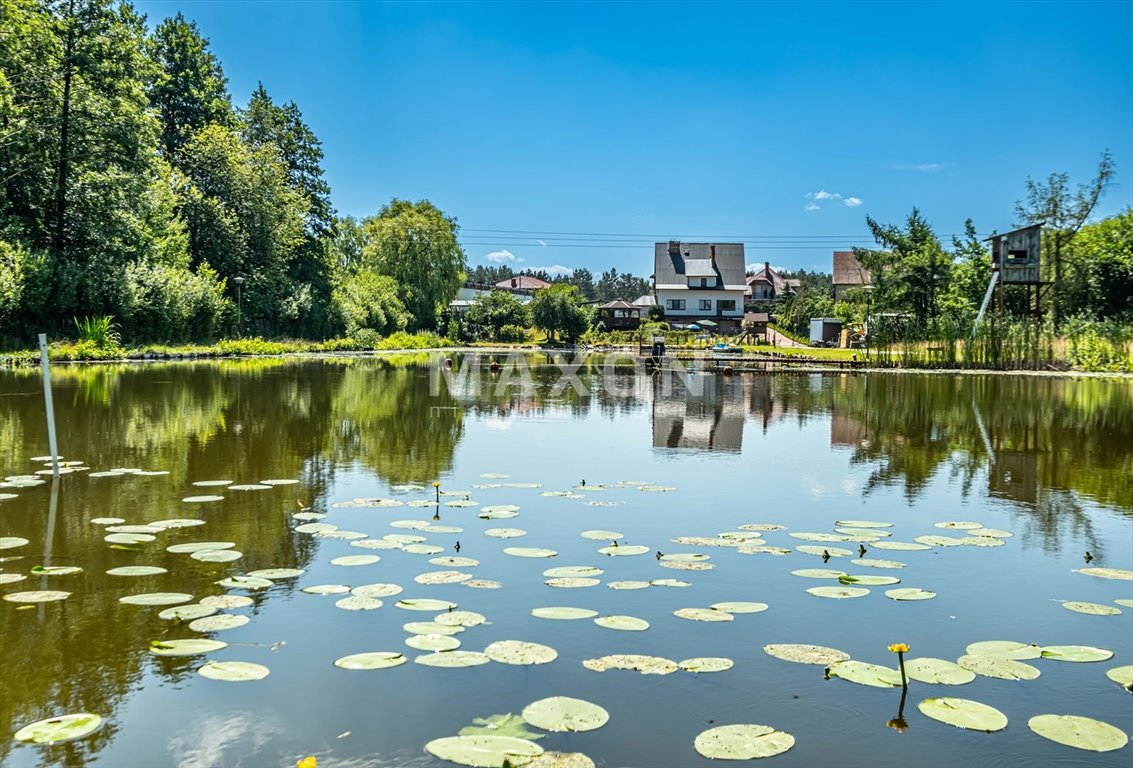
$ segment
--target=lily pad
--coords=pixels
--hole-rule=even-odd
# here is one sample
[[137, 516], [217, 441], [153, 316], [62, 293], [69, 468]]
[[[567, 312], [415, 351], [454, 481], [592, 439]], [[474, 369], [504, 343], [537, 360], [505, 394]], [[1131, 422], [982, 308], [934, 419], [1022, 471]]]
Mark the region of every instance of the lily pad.
[[[82, 568], [78, 566], [35, 566], [31, 568], [31, 574], [38, 576], [57, 576], [78, 574], [83, 572]], [[160, 569], [162, 573], [165, 569]]]
[[348, 545], [358, 548], [373, 550], [389, 550], [401, 548], [401, 543], [384, 539], [378, 539], [367, 538], [363, 539], [350, 541]]
[[427, 743], [425, 747], [426, 751], [440, 759], [475, 768], [498, 768], [506, 763], [521, 765], [543, 753], [543, 748], [533, 742], [523, 739], [511, 737], [490, 735], [470, 735], [439, 738]]
[[935, 597], [937, 593], [919, 588], [898, 588], [885, 591], [885, 595], [891, 599], [901, 601], [914, 601], [931, 599]]
[[882, 549], [896, 551], [921, 551], [933, 549], [930, 545], [920, 543], [885, 540], [874, 542], [871, 546], [876, 549]]
[[453, 556], [431, 558], [429, 562], [434, 565], [450, 567], [474, 567], [480, 565], [479, 561], [472, 558]]
[[554, 660], [558, 655], [555, 649], [545, 645], [529, 642], [509, 640], [504, 640], [491, 643], [485, 648], [484, 652], [491, 660], [501, 663], [521, 666], [546, 664]]
[[150, 653], [160, 656], [187, 656], [200, 655], [225, 648], [228, 644], [222, 641], [200, 638], [152, 641], [149, 646]]
[[403, 625], [403, 630], [412, 634], [433, 634], [454, 635], [465, 631], [465, 628], [458, 625], [444, 625], [429, 621], [418, 621], [414, 622], [409, 622]]
[[602, 541], [612, 541], [624, 538], [624, 534], [615, 531], [605, 530], [587, 530], [580, 534], [583, 538]]
[[793, 575], [806, 578], [827, 579], [837, 579], [848, 574], [844, 573], [846, 572], [830, 569], [812, 568], [810, 569], [801, 569], [790, 572]]
[[959, 728], [987, 732], [1002, 731], [1008, 725], [1008, 718], [999, 710], [981, 703], [961, 698], [942, 697], [925, 699], [918, 704], [918, 709], [926, 716]]
[[1088, 663], [1108, 660], [1113, 657], [1114, 653], [1105, 649], [1087, 646], [1067, 645], [1060, 646], [1044, 646], [1041, 650], [1041, 657], [1059, 661]]
[[326, 595], [343, 594], [351, 591], [351, 587], [347, 585], [337, 584], [324, 584], [322, 585], [313, 585], [301, 588], [302, 592], [315, 595]]
[[209, 596], [201, 599], [200, 605], [212, 607], [225, 610], [238, 609], [248, 607], [254, 604], [254, 599], [241, 595], [227, 595], [219, 595]]
[[766, 611], [769, 607], [767, 604], [759, 602], [729, 601], [712, 604], [710, 608], [717, 611], [721, 611], [732, 614], [739, 614], [756, 613]]
[[1105, 752], [1123, 748], [1128, 743], [1128, 737], [1123, 731], [1105, 722], [1087, 717], [1068, 715], [1045, 714], [1032, 717], [1028, 722], [1029, 728], [1040, 736], [1064, 745], [1088, 751]]
[[223, 487], [231, 485], [234, 482], [230, 480], [205, 480], [203, 481], [196, 481], [191, 484], [198, 487]]
[[586, 668], [593, 671], [602, 672], [612, 669], [636, 671], [644, 675], [665, 675], [676, 672], [679, 668], [676, 662], [660, 657], [635, 654], [619, 654], [584, 660], [582, 664]]
[[1012, 680], [1031, 680], [1040, 676], [1040, 672], [1037, 668], [1019, 661], [1007, 658], [981, 655], [974, 655], [968, 654], [957, 660], [958, 665], [977, 674], [994, 678]]
[[342, 669], [385, 669], [400, 666], [409, 660], [401, 654], [395, 654], [391, 651], [376, 650], [360, 654], [353, 654], [334, 660], [334, 665]]
[[1042, 649], [1036, 645], [1012, 641], [981, 641], [967, 646], [966, 653], [973, 655], [992, 656], [1017, 660], [1026, 660], [1039, 658]]
[[156, 537], [150, 534], [138, 533], [111, 533], [104, 537], [104, 541], [113, 544], [123, 544], [130, 545], [148, 543], [156, 540]]
[[189, 605], [179, 605], [162, 610], [157, 616], [161, 619], [166, 620], [191, 621], [216, 614], [218, 610], [218, 607], [201, 604], [191, 604]]
[[805, 591], [813, 595], [824, 598], [839, 599], [858, 598], [869, 594], [870, 590], [862, 587], [847, 587], [824, 586], [810, 588]]
[[408, 646], [417, 650], [432, 651], [450, 651], [460, 647], [461, 641], [449, 635], [433, 633], [429, 634], [414, 635], [406, 638], [405, 643]]
[[351, 595], [351, 596], [339, 599], [335, 602], [335, 606], [343, 610], [354, 611], [371, 610], [375, 610], [379, 608], [384, 604], [382, 600], [376, 598]]
[[1117, 604], [1126, 607], [1133, 608], [1133, 599], [1128, 599], [1121, 598], [1113, 600]]
[[882, 586], [900, 583], [900, 579], [896, 577], [884, 576], [869, 574], [859, 574], [849, 575], [850, 574], [839, 577], [839, 583], [844, 584], [854, 584], [876, 586]]
[[718, 657], [699, 657], [679, 661], [678, 665], [681, 670], [697, 673], [712, 673], [726, 671], [734, 666], [734, 662], [730, 659]]
[[848, 660], [835, 663], [830, 666], [830, 675], [852, 682], [875, 687], [901, 687], [902, 681], [899, 670], [854, 660]]
[[795, 743], [794, 737], [787, 733], [776, 730], [770, 726], [754, 724], [736, 724], [716, 727], [702, 732], [695, 738], [694, 747], [699, 754], [709, 759], [746, 760], [770, 757], [788, 751]]
[[471, 611], [460, 611], [454, 610], [440, 615], [433, 620], [437, 623], [450, 626], [459, 626], [467, 628], [484, 624], [488, 621], [484, 615]]
[[238, 614], [219, 614], [200, 618], [192, 621], [189, 625], [190, 630], [202, 632], [213, 632], [236, 628], [246, 625], [250, 620], [247, 616]]
[[649, 628], [649, 623], [644, 620], [632, 616], [616, 615], [600, 616], [594, 620], [594, 623], [604, 628], [625, 631], [643, 631]]
[[492, 528], [484, 531], [485, 535], [497, 538], [512, 538], [521, 537], [527, 535], [527, 531], [517, 528]]
[[219, 563], [231, 562], [241, 558], [243, 556], [241, 552], [233, 549], [225, 549], [221, 550], [203, 550], [194, 552], [190, 554], [191, 558], [202, 562]]
[[831, 557], [841, 557], [850, 556], [854, 553], [850, 550], [832, 546], [806, 545], [801, 545], [795, 548], [799, 552], [821, 556], [827, 554]]
[[1122, 613], [1120, 609], [1107, 605], [1089, 602], [1073, 601], [1067, 601], [1062, 603], [1062, 607], [1075, 612], [1090, 615], [1118, 615]]
[[268, 490], [272, 486], [256, 483], [250, 484], [235, 484], [227, 486], [227, 490], [240, 491], [249, 491]]
[[271, 568], [252, 571], [247, 574], [252, 577], [272, 580], [272, 581], [296, 578], [304, 574], [306, 570], [291, 568]]
[[334, 558], [329, 561], [331, 565], [346, 567], [351, 567], [362, 566], [372, 564], [380, 561], [380, 557], [376, 555], [355, 555], [351, 556], [343, 556]]
[[282, 478], [280, 479], [269, 479], [260, 481], [260, 485], [277, 486], [298, 484], [299, 480], [290, 478]]
[[437, 652], [415, 657], [414, 662], [425, 666], [445, 668], [470, 667], [486, 664], [491, 661], [489, 657], [480, 652], [458, 651]]
[[573, 607], [541, 607], [532, 609], [531, 614], [536, 617], [545, 619], [562, 620], [572, 620], [592, 618], [598, 616], [598, 612], [593, 610]]
[[269, 588], [274, 585], [274, 582], [268, 579], [248, 576], [237, 576], [228, 577], [217, 581], [216, 584], [230, 589], [239, 589], [256, 590]]
[[70, 596], [71, 592], [51, 590], [35, 590], [31, 591], [14, 592], [4, 595], [3, 599], [10, 602], [21, 603], [38, 603], [51, 602], [63, 600]]
[[854, 564], [869, 567], [885, 569], [898, 569], [906, 567], [905, 563], [897, 561], [883, 559], [865, 558], [861, 558], [850, 561]]
[[583, 732], [596, 730], [609, 722], [609, 713], [600, 706], [584, 700], [561, 696], [556, 696], [535, 701], [523, 709], [522, 714], [524, 720], [541, 729], [553, 732]]
[[927, 658], [908, 659], [905, 663], [906, 673], [909, 679], [932, 684], [959, 685], [972, 682], [976, 676], [974, 672], [964, 668], [953, 662], [941, 659]]
[[605, 572], [602, 569], [590, 566], [563, 566], [548, 569], [543, 572], [542, 576], [551, 578], [568, 577], [575, 577], [586, 578], [600, 576]]
[[864, 520], [840, 520], [835, 522], [835, 525], [840, 527], [855, 528], [872, 529], [893, 527], [894, 523]]
[[225, 498], [220, 495], [195, 495], [183, 498], [182, 501], [186, 503], [209, 503], [223, 500]]
[[934, 523], [934, 526], [938, 528], [956, 530], [966, 530], [979, 529], [984, 527], [981, 523], [970, 521], [946, 521]]
[[503, 587], [502, 583], [498, 581], [485, 579], [471, 579], [460, 583], [462, 586], [470, 588], [483, 589], [498, 589]]
[[430, 555], [439, 554], [445, 550], [441, 547], [432, 545], [417, 543], [412, 544], [408, 544], [402, 547], [402, 551], [409, 554]]
[[14, 736], [17, 741], [50, 745], [71, 741], [92, 734], [100, 728], [103, 720], [100, 715], [85, 712], [64, 715], [43, 720], [25, 726], [17, 731]]
[[192, 594], [169, 592], [157, 592], [155, 593], [145, 593], [126, 596], [119, 598], [120, 603], [145, 606], [172, 605], [191, 601], [193, 598]]
[[415, 583], [430, 585], [459, 583], [468, 581], [472, 578], [471, 574], [455, 571], [435, 571], [417, 575], [414, 579]]
[[502, 550], [506, 554], [517, 557], [530, 558], [546, 558], [553, 557], [557, 555], [556, 551], [544, 548], [530, 547], [507, 547]]
[[675, 616], [689, 620], [709, 622], [714, 622], [733, 621], [734, 617], [731, 613], [714, 610], [710, 608], [681, 608], [672, 612]]
[[547, 586], [566, 589], [594, 587], [601, 583], [599, 579], [595, 578], [562, 577], [548, 579], [544, 582]]
[[256, 663], [236, 661], [228, 661], [220, 662], [214, 661], [207, 663], [197, 671], [202, 676], [214, 680], [230, 682], [244, 682], [261, 680], [271, 672], [268, 667]]
[[599, 549], [598, 552], [608, 556], [631, 556], [647, 554], [650, 550], [648, 547], [641, 545], [621, 545], [617, 546], [610, 546]]
[[191, 554], [196, 552], [212, 550], [226, 550], [235, 547], [235, 543], [218, 541], [214, 542], [191, 542], [172, 545], [166, 548], [167, 552], [178, 554]]
[[787, 661], [798, 663], [827, 666], [850, 659], [850, 655], [840, 650], [824, 646], [804, 644], [770, 644], [763, 647], [764, 652], [774, 657]]
[[426, 611], [430, 612], [447, 610], [456, 608], [458, 604], [443, 600], [424, 598], [414, 598], [412, 599], [402, 599], [395, 603], [396, 607], [406, 610], [417, 611]]
[[355, 587], [351, 590], [352, 594], [357, 596], [374, 598], [394, 596], [402, 592], [403, 588], [397, 584], [379, 583], [360, 585]]
[[485, 718], [474, 718], [472, 725], [463, 727], [457, 732], [459, 736], [484, 735], [509, 736], [535, 742], [547, 735], [529, 729], [528, 724], [522, 716], [510, 713], [493, 715]]
[[1126, 665], [1111, 669], [1106, 672], [1106, 676], [1111, 680], [1128, 689], [1133, 688], [1133, 665]]

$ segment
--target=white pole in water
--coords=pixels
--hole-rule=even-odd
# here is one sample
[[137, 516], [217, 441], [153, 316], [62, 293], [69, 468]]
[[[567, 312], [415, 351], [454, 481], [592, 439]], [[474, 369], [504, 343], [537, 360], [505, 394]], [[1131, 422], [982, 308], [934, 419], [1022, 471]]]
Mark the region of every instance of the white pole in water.
[[59, 475], [59, 459], [57, 445], [52, 391], [48, 359], [47, 334], [38, 334], [41, 357], [41, 364], [47, 420], [49, 444], [50, 453], [52, 458], [53, 477], [57, 479]]

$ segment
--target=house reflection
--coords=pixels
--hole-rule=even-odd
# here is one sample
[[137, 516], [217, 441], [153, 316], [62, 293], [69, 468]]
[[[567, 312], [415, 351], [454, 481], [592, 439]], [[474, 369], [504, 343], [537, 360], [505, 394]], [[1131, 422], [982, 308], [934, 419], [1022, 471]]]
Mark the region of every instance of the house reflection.
[[714, 374], [697, 373], [686, 376], [654, 376], [653, 381], [652, 422], [653, 444], [655, 448], [692, 449], [737, 452], [741, 451], [745, 413], [744, 382], [740, 379]]

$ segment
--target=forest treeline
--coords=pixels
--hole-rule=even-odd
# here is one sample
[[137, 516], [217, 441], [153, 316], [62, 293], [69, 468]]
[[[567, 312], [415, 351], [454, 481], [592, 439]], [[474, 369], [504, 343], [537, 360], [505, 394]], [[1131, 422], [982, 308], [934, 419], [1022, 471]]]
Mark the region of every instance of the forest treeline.
[[324, 174], [322, 145], [294, 102], [274, 99], [261, 84], [241, 105], [233, 102], [222, 67], [196, 25], [179, 14], [150, 29], [132, 5], [101, 0], [0, 0], [0, 340], [27, 346], [34, 330], [72, 334], [75, 317], [111, 315], [126, 341], [209, 340], [227, 334], [327, 338], [369, 328], [379, 334], [436, 326], [436, 308], [453, 299], [466, 270], [455, 221], [427, 202], [393, 201], [364, 221], [337, 218]]

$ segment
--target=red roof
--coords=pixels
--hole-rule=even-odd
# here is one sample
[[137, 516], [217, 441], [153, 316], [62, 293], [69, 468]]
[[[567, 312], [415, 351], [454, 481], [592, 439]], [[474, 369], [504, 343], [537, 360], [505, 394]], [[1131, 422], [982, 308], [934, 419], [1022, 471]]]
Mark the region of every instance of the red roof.
[[535, 290], [548, 287], [550, 283], [533, 276], [525, 275], [518, 275], [499, 281], [495, 285], [501, 288], [514, 288], [531, 290]]

